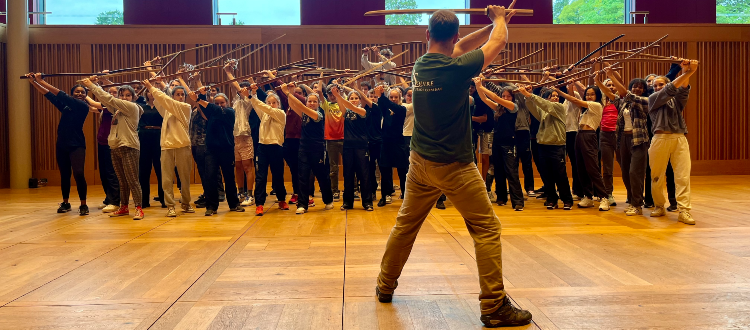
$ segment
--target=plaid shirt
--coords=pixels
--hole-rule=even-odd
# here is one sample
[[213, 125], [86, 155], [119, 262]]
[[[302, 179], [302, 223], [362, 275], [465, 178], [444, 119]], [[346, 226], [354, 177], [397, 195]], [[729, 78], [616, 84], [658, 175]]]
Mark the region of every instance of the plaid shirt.
[[618, 109], [617, 130], [617, 144], [619, 145], [625, 126], [625, 119], [623, 114], [624, 110], [629, 109], [632, 122], [633, 142], [634, 146], [649, 142], [649, 138], [647, 125], [648, 109], [648, 97], [636, 96], [629, 91], [623, 100], [618, 96], [613, 103]]

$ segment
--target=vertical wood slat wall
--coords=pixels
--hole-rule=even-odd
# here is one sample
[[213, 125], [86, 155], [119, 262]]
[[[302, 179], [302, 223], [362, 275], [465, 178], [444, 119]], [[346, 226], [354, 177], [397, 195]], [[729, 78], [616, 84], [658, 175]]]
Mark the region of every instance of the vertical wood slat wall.
[[[750, 110], [746, 101], [750, 96], [747, 59], [750, 54], [750, 42], [664, 42], [661, 47], [648, 53], [689, 57], [690, 44], [698, 47], [695, 56], [702, 63], [694, 82], [695, 87], [691, 95], [695, 110], [693, 114], [686, 114], [691, 131], [689, 136], [693, 160], [717, 161], [750, 160]], [[244, 60], [235, 76], [248, 74], [303, 58], [315, 57], [318, 66], [340, 69], [348, 68], [359, 71], [362, 49], [376, 44], [273, 44]], [[32, 99], [32, 122], [34, 126], [32, 134], [34, 170], [52, 177], [57, 170], [54, 148], [59, 112], [41, 95], [34, 92]], [[92, 44], [90, 68], [95, 71], [141, 65], [143, 61], [158, 55], [196, 46], [185, 44]], [[532, 43], [510, 43], [501, 58], [516, 59], [544, 46], [545, 51], [517, 64], [522, 65], [545, 59], [558, 58], [557, 64], [569, 64], [587, 54], [601, 43], [577, 42], [536, 42]], [[32, 44], [30, 67], [34, 72], [77, 72], [81, 70], [79, 59], [81, 48], [79, 44]], [[185, 62], [198, 63], [214, 57], [232, 49], [240, 44], [218, 44], [200, 50], [176, 60], [167, 71], [174, 72], [176, 66]], [[665, 74], [669, 68], [668, 64], [650, 62], [644, 63], [624, 63], [623, 78], [642, 77], [649, 73]], [[409, 48], [409, 53], [395, 62], [401, 64], [412, 62], [427, 50], [425, 42], [393, 47], [394, 54]], [[7, 128], [7, 97], [3, 94], [0, 109], [0, 151], [4, 155], [8, 155]], [[226, 80], [221, 69], [203, 73], [202, 81], [209, 83]], [[49, 82], [67, 92], [77, 78], [50, 78]], [[8, 160], [4, 156], [0, 160], [0, 184], [7, 186]], [[624, 42], [614, 44], [611, 49], [623, 50], [643, 46], [647, 42]], [[93, 115], [89, 118], [95, 122], [86, 133], [86, 139], [94, 141], [98, 124]], [[260, 44], [253, 45], [228, 57], [237, 58], [257, 48]], [[118, 82], [145, 78], [145, 75], [118, 77]], [[5, 81], [0, 81], [0, 93], [6, 93]], [[5, 56], [5, 45], [0, 43], [0, 56]], [[96, 159], [95, 150], [89, 150], [87, 156]], [[98, 184], [98, 176], [93, 177]], [[51, 177], [50, 182], [58, 181]]]
[[0, 188], [5, 188], [9, 186], [9, 170], [9, 140], [8, 131], [9, 127], [8, 118], [8, 89], [6, 77], [7, 73], [6, 47], [6, 43], [0, 43]]

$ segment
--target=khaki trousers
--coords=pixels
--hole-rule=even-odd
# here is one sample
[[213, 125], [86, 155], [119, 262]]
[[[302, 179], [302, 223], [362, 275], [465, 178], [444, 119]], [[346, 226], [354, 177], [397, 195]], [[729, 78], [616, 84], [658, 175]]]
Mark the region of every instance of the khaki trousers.
[[687, 139], [684, 134], [656, 134], [653, 138], [648, 152], [649, 156], [649, 163], [651, 168], [652, 194], [655, 206], [664, 207], [667, 202], [665, 197], [664, 190], [666, 183], [666, 173], [667, 165], [671, 162], [673, 168], [677, 202], [679, 210], [691, 210], [690, 189], [690, 182], [691, 162], [689, 146]]
[[485, 185], [475, 163], [437, 163], [426, 160], [416, 152], [410, 151], [410, 167], [407, 176], [405, 198], [397, 216], [396, 223], [392, 230], [386, 246], [377, 283], [381, 292], [388, 294], [393, 293], [397, 286], [396, 281], [400, 275], [413, 247], [417, 235], [425, 219], [441, 194], [445, 194], [452, 202], [464, 219], [468, 230], [474, 241], [481, 292], [479, 296], [482, 314], [490, 314], [499, 308], [505, 296], [502, 273], [501, 245], [500, 236], [501, 224], [493, 210], [487, 194]]
[[181, 205], [190, 205], [191, 200], [190, 189], [190, 185], [191, 171], [193, 166], [191, 148], [190, 146], [173, 149], [165, 149], [161, 151], [162, 186], [164, 191], [165, 203], [168, 207], [175, 207], [174, 194], [175, 168], [176, 166], [181, 182]]

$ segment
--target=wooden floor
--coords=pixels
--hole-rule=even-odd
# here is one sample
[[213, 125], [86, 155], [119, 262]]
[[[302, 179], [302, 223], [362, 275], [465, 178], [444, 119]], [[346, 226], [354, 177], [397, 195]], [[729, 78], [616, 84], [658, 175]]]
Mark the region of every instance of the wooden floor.
[[[301, 216], [266, 205], [270, 210], [264, 217], [233, 213], [223, 204], [218, 217], [205, 217], [200, 213], [167, 219], [163, 208], [147, 208], [144, 221], [108, 217], [96, 210], [86, 217], [54, 214], [59, 194], [58, 186], [31, 190], [0, 190], [0, 329], [481, 329], [477, 296], [479, 289], [472, 241], [460, 216], [449, 202], [447, 210], [434, 210], [422, 228], [392, 304], [379, 304], [373, 295], [380, 259], [401, 200], [370, 213], [361, 210], [327, 211], [320, 204]], [[696, 227], [678, 224], [676, 212], [661, 218], [624, 216], [624, 187], [616, 184], [617, 207], [608, 213], [590, 209], [546, 211], [539, 200], [528, 201], [525, 212], [514, 212], [508, 207], [494, 207], [503, 224], [504, 281], [514, 303], [533, 312], [535, 322], [523, 329], [750, 329], [750, 176], [693, 177], [692, 193]], [[90, 187], [91, 204], [103, 198], [101, 187]]]

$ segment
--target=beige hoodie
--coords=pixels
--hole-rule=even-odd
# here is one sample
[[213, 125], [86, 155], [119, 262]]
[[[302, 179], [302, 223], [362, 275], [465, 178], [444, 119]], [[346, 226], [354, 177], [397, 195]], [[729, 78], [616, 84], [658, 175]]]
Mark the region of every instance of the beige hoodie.
[[177, 101], [160, 90], [155, 87], [151, 87], [150, 90], [154, 98], [154, 105], [163, 118], [160, 141], [162, 150], [169, 149], [175, 149], [190, 146], [189, 127], [191, 108], [189, 104]]
[[143, 112], [142, 108], [133, 102], [118, 99], [105, 92], [100, 86], [95, 85], [92, 90], [93, 93], [109, 111], [113, 113], [113, 123], [108, 138], [108, 145], [113, 149], [120, 147], [128, 147], [140, 150], [140, 143], [137, 131], [140, 117]]

